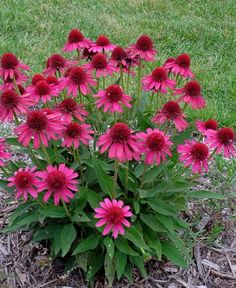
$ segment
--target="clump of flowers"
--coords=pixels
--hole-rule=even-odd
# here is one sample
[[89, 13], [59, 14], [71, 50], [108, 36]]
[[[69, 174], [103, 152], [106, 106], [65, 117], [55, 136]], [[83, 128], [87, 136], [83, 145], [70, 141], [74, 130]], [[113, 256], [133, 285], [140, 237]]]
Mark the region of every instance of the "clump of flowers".
[[[226, 158], [236, 157], [235, 140], [235, 133], [232, 127], [223, 127], [214, 119], [196, 119], [195, 124], [190, 116], [191, 109], [200, 110], [206, 106], [205, 94], [197, 77], [192, 71], [195, 61], [186, 53], [172, 57], [161, 63], [156, 58], [157, 52], [153, 38], [144, 34], [126, 48], [116, 45], [106, 35], [99, 35], [94, 42], [86, 37], [79, 29], [73, 29], [69, 32], [62, 51], [68, 55], [53, 54], [46, 60], [46, 67], [42, 72], [31, 76], [27, 75], [30, 68], [21, 62], [14, 53], [6, 52], [1, 56], [0, 67], [0, 122], [14, 122], [13, 136], [8, 139], [0, 138], [0, 167], [6, 188], [18, 202], [19, 206], [12, 216], [6, 232], [26, 228], [34, 231], [33, 241], [48, 240], [51, 256], [56, 257], [65, 257], [72, 265], [81, 267], [91, 283], [98, 273], [104, 272], [110, 283], [129, 274], [130, 269], [137, 266], [145, 278], [144, 262], [151, 258], [169, 259], [177, 264], [186, 267], [190, 259], [181, 237], [191, 229], [188, 224], [180, 215], [189, 197], [191, 188], [198, 175], [206, 175], [211, 168], [211, 164], [219, 154]], [[28, 154], [29, 162], [25, 163], [12, 161], [14, 146]], [[147, 69], [146, 62], [151, 62], [152, 69]], [[174, 251], [175, 256], [171, 257], [169, 251]]]

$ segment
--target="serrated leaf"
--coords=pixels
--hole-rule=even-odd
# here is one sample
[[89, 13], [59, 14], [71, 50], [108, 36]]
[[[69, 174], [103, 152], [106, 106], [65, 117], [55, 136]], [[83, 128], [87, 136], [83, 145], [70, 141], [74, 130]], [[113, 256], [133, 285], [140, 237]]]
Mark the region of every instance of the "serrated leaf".
[[129, 256], [129, 258], [131, 262], [132, 263], [139, 269], [143, 278], [146, 278], [147, 277], [147, 273], [144, 266], [144, 258], [143, 256], [139, 256], [133, 257], [135, 256]]
[[109, 237], [106, 237], [104, 240], [104, 244], [106, 247], [107, 253], [112, 260], [113, 258], [115, 249], [113, 240]]
[[117, 250], [114, 257], [115, 259], [114, 258], [116, 265], [116, 270], [118, 281], [121, 278], [124, 272], [126, 266], [127, 260], [127, 254], [122, 253], [120, 250]]
[[124, 240], [123, 238], [117, 237], [119, 238], [115, 239], [115, 245], [122, 253], [127, 254], [133, 256], [138, 256], [139, 254], [130, 247], [127, 240]]
[[178, 250], [180, 254], [184, 256], [184, 258], [188, 260], [189, 261], [191, 260], [190, 256], [186, 247], [184, 243], [181, 239], [177, 233], [171, 234], [169, 232], [168, 236], [170, 240], [171, 240]]
[[173, 244], [169, 242], [165, 241], [162, 242], [162, 247], [163, 253], [169, 260], [175, 264], [184, 268], [187, 268], [188, 264], [184, 258], [179, 252]]
[[187, 197], [191, 198], [206, 199], [213, 199], [226, 200], [227, 198], [227, 197], [219, 193], [209, 191], [205, 190], [200, 190], [198, 191], [192, 191], [187, 193]]
[[78, 245], [75, 250], [74, 250], [72, 255], [74, 255], [91, 250], [95, 249], [98, 245], [100, 237], [97, 235], [91, 235], [85, 239], [81, 240], [79, 244]]
[[74, 228], [73, 224], [68, 224], [64, 226], [61, 232], [61, 239], [62, 253], [62, 257], [64, 257], [70, 249], [70, 248], [72, 244], [76, 238], [77, 233], [76, 232], [75, 228]]
[[173, 219], [169, 216], [162, 215], [159, 214], [158, 213], [157, 218], [169, 232], [173, 234], [174, 232], [174, 226], [172, 220]]
[[153, 200], [149, 200], [145, 201], [154, 211], [159, 213], [163, 215], [170, 216], [175, 216], [177, 212], [178, 211], [174, 211], [174, 208], [173, 208], [162, 200], [160, 199], [151, 199]]

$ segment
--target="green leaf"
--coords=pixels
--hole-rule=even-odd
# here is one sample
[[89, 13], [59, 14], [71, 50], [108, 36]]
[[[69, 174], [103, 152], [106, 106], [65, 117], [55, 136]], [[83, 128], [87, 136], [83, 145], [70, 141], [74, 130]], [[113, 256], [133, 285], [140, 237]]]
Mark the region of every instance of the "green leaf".
[[167, 229], [162, 225], [163, 224], [159, 222], [157, 217], [153, 215], [141, 214], [140, 217], [143, 222], [149, 227], [153, 230], [157, 232], [167, 232]]
[[128, 245], [128, 241], [127, 241], [122, 238], [118, 237], [115, 241], [115, 245], [122, 253], [127, 254], [133, 256], [138, 256], [139, 254], [135, 251]]
[[95, 235], [91, 235], [85, 239], [81, 240], [81, 241], [73, 252], [72, 256], [73, 255], [74, 255], [91, 250], [95, 249], [98, 245], [100, 237], [101, 236]]
[[127, 239], [131, 242], [136, 246], [143, 249], [148, 249], [148, 248], [144, 241], [140, 232], [138, 232], [136, 228], [134, 227], [136, 226], [132, 226], [128, 229], [127, 229], [123, 237]]
[[70, 248], [72, 244], [76, 238], [77, 233], [76, 232], [75, 228], [74, 228], [73, 224], [68, 224], [64, 226], [61, 232], [61, 239], [62, 253], [62, 257], [64, 257], [70, 249]]
[[148, 119], [150, 118], [145, 117], [145, 115], [139, 110], [137, 111], [138, 121], [138, 125], [140, 129], [141, 130], [143, 131], [147, 129], [148, 128], [153, 128], [153, 123]]
[[49, 224], [45, 229], [45, 230], [49, 237], [49, 239], [52, 239], [52, 250], [54, 251], [55, 257], [58, 254], [62, 247], [61, 241], [61, 237], [60, 237], [62, 229], [63, 229], [63, 225], [59, 224]]
[[106, 247], [107, 253], [112, 260], [113, 258], [115, 249], [113, 240], [109, 237], [105, 237], [107, 238], [104, 238], [104, 244]]
[[41, 209], [41, 214], [42, 214], [47, 217], [54, 218], [62, 218], [66, 217], [66, 214], [63, 208], [64, 207], [58, 206], [48, 206], [46, 207]]
[[143, 163], [138, 164], [135, 168], [134, 171], [135, 176], [138, 178], [142, 175], [145, 167], [145, 164]]
[[175, 234], [168, 234], [169, 239], [170, 239], [178, 250], [180, 254], [184, 256], [185, 259], [190, 262], [191, 260], [189, 253], [186, 246], [177, 233], [173, 233]]
[[129, 256], [129, 258], [131, 262], [132, 263], [139, 269], [143, 278], [146, 278], [147, 277], [147, 273], [144, 266], [144, 258], [143, 256], [139, 256], [133, 257], [135, 256]]
[[163, 201], [164, 200], [158, 199], [154, 199], [150, 200], [147, 200], [145, 201], [154, 211], [159, 213], [163, 215], [170, 216], [175, 216], [177, 212], [177, 211], [174, 210], [174, 207], [172, 207]]
[[165, 241], [162, 242], [162, 247], [163, 253], [167, 258], [175, 264], [184, 268], [187, 268], [188, 264], [184, 258], [179, 252], [175, 246], [172, 243]]
[[6, 228], [1, 231], [4, 231], [5, 233], [14, 231], [24, 227], [26, 227], [31, 224], [38, 221], [39, 215], [38, 211], [36, 209], [35, 211], [31, 211], [22, 215], [21, 215], [14, 219], [14, 221]]
[[94, 168], [97, 178], [99, 184], [103, 192], [108, 195], [111, 196], [111, 194], [113, 187], [113, 181], [111, 177], [106, 174], [102, 166], [100, 165], [98, 160], [94, 157], [93, 160], [93, 164]]
[[207, 199], [213, 199], [226, 200], [227, 198], [227, 197], [221, 194], [214, 192], [204, 190], [200, 190], [198, 191], [192, 191], [187, 193], [187, 196], [190, 198]]
[[108, 254], [109, 253], [106, 253], [104, 263], [104, 268], [106, 277], [108, 280], [110, 288], [111, 287], [113, 286], [111, 286], [114, 280], [115, 274], [115, 265], [114, 263]]
[[187, 129], [182, 133], [174, 137], [173, 142], [176, 145], [182, 144], [186, 139], [190, 138], [190, 137], [192, 134], [194, 130], [193, 128], [189, 128]]
[[101, 253], [94, 253], [91, 258], [91, 261], [89, 261], [88, 266], [86, 277], [89, 280], [93, 278], [94, 276], [100, 269], [103, 266], [104, 262], [104, 257], [103, 252]]
[[159, 221], [164, 225], [162, 226], [165, 226], [169, 232], [173, 234], [174, 232], [174, 226], [172, 220], [172, 218], [168, 216], [158, 214], [157, 217]]
[[150, 248], [154, 249], [156, 253], [159, 260], [161, 260], [162, 252], [162, 246], [159, 238], [157, 234], [158, 233], [156, 233], [152, 231], [148, 231], [148, 233], [145, 233], [145, 237], [149, 246], [150, 246]]
[[33, 237], [31, 241], [31, 243], [39, 242], [43, 240], [48, 239], [50, 238], [48, 234], [45, 230], [44, 228], [42, 229], [36, 230], [36, 232], [35, 232]]
[[90, 222], [91, 220], [87, 215], [86, 213], [82, 212], [81, 213], [81, 209], [75, 209], [71, 218], [72, 222], [78, 223], [81, 222]]
[[117, 250], [114, 257], [115, 259], [116, 266], [116, 270], [118, 281], [121, 278], [124, 272], [126, 266], [127, 260], [127, 254], [122, 253], [120, 250]]
[[14, 220], [15, 219], [19, 216], [30, 210], [31, 208], [38, 205], [38, 204], [29, 200], [27, 202], [23, 202], [25, 203], [19, 205], [14, 211], [11, 215], [10, 218], [10, 219], [11, 224]]
[[93, 209], [98, 207], [99, 206], [99, 202], [103, 201], [102, 200], [102, 198], [100, 194], [90, 189], [87, 189], [88, 199], [89, 204]]
[[144, 182], [147, 183], [145, 182], [149, 183], [155, 181], [158, 177], [160, 173], [163, 169], [163, 167], [161, 166], [154, 166], [154, 167], [147, 171], [145, 175]]

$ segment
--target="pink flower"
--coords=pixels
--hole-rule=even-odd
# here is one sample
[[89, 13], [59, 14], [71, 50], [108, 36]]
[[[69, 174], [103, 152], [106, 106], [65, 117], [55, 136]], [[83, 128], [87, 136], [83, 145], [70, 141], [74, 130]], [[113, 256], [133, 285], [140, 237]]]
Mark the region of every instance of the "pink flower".
[[28, 194], [30, 194], [33, 198], [37, 198], [38, 194], [38, 192], [36, 189], [37, 185], [38, 187], [39, 180], [37, 177], [36, 167], [31, 168], [29, 167], [24, 168], [26, 169], [21, 168], [15, 172], [14, 171], [14, 176], [7, 178], [10, 183], [6, 186], [11, 187], [15, 186], [16, 188], [16, 198], [17, 200], [20, 196], [24, 196], [23, 197], [26, 202], [28, 198]]
[[153, 42], [151, 38], [147, 35], [141, 35], [137, 40], [135, 44], [130, 46], [128, 49], [129, 54], [134, 58], [138, 56], [139, 58], [144, 60], [147, 61], [154, 61], [155, 55], [156, 57], [157, 52], [153, 47]]
[[84, 118], [88, 116], [88, 113], [85, 109], [84, 111], [84, 106], [83, 104], [79, 104], [74, 100], [71, 98], [66, 98], [60, 103], [58, 105], [55, 110], [59, 112], [62, 116], [62, 118], [66, 120], [67, 122], [71, 122], [72, 118], [73, 117], [74, 117], [80, 121], [83, 122], [86, 120]]
[[0, 73], [0, 77], [1, 77], [5, 80], [8, 78], [13, 79], [16, 74], [22, 75], [22, 73], [20, 69], [25, 70], [30, 70], [29, 66], [26, 65], [19, 61], [17, 57], [12, 53], [4, 53], [1, 58]]
[[236, 149], [234, 145], [235, 137], [234, 129], [226, 127], [222, 128], [217, 131], [215, 131], [211, 129], [206, 130], [203, 134], [207, 137], [205, 141], [209, 146], [212, 149], [216, 149], [216, 153], [219, 154], [222, 152], [226, 158], [236, 157]]
[[217, 121], [213, 119], [210, 119], [208, 120], [204, 122], [203, 122], [199, 120], [197, 120], [195, 124], [197, 128], [197, 129], [199, 132], [204, 134], [208, 129], [215, 130], [219, 129], [218, 128], [218, 124]]
[[151, 165], [155, 163], [160, 166], [161, 161], [165, 161], [166, 160], [166, 156], [167, 154], [170, 158], [172, 155], [170, 151], [170, 147], [174, 144], [170, 141], [168, 136], [164, 134], [164, 132], [156, 128], [155, 129], [147, 128], [145, 133], [143, 132], [137, 133], [137, 137], [141, 143], [140, 152], [146, 154], [145, 161], [146, 164]]
[[100, 207], [94, 209], [96, 213], [93, 217], [100, 219], [96, 224], [96, 228], [101, 226], [106, 225], [104, 229], [102, 234], [105, 236], [111, 231], [113, 232], [113, 237], [116, 239], [118, 236], [118, 234], [124, 235], [125, 231], [123, 225], [127, 227], [130, 227], [130, 222], [126, 219], [124, 218], [130, 217], [132, 216], [132, 212], [130, 210], [130, 206], [124, 206], [124, 205], [123, 201], [114, 199], [111, 200], [107, 198], [105, 198], [103, 202], [100, 202]]
[[129, 102], [133, 99], [128, 95], [124, 94], [120, 86], [115, 84], [108, 86], [105, 90], [102, 90], [97, 93], [99, 94], [94, 95], [95, 98], [99, 98], [96, 101], [97, 108], [104, 107], [104, 112], [110, 111], [111, 113], [116, 112], [123, 113], [122, 104], [130, 109], [131, 105]]
[[133, 158], [138, 161], [140, 158], [139, 145], [137, 142], [136, 136], [132, 134], [132, 132], [128, 126], [124, 123], [116, 123], [116, 124], [106, 131], [105, 134], [101, 135], [98, 140], [97, 144], [98, 148], [100, 145], [100, 153], [102, 154], [109, 149], [108, 156], [110, 158], [114, 158], [121, 162], [125, 162], [133, 159]]
[[191, 106], [192, 109], [200, 109], [204, 108], [206, 104], [205, 100], [201, 94], [201, 87], [199, 83], [197, 81], [193, 80], [185, 84], [183, 88], [176, 88], [173, 94], [175, 95], [182, 94], [182, 95], [178, 101], [187, 103], [187, 104]]
[[126, 60], [127, 54], [123, 48], [118, 46], [117, 47], [116, 46], [112, 52], [111, 56], [111, 60], [110, 62], [113, 66], [117, 68], [117, 71], [121, 70], [120, 69], [120, 67], [126, 68], [128, 65]]
[[42, 80], [45, 80], [44, 76], [41, 74], [37, 74], [39, 73], [35, 74], [32, 78], [31, 83], [31, 85], [30, 85], [26, 88], [27, 92], [32, 92], [32, 91], [37, 83]]
[[93, 79], [91, 73], [87, 72], [83, 67], [75, 67], [73, 68], [72, 68], [68, 77], [62, 79], [61, 84], [58, 86], [61, 86], [61, 89], [67, 88], [67, 91], [68, 95], [72, 94], [75, 98], [80, 90], [82, 94], [86, 95], [91, 92], [89, 85], [94, 86], [96, 85], [96, 83]]
[[171, 122], [173, 122], [175, 126], [178, 131], [184, 131], [189, 125], [187, 121], [185, 119], [186, 116], [182, 111], [179, 105], [176, 101], [168, 101], [168, 102], [164, 104], [163, 108], [152, 118], [152, 122], [156, 123], [157, 124], [162, 124], [166, 122], [166, 121]]
[[97, 52], [89, 51], [89, 48], [84, 48], [82, 54], [81, 59], [85, 59], [87, 61], [93, 60], [92, 59], [95, 54], [97, 54]]
[[176, 58], [177, 59], [170, 57], [172, 58], [168, 58], [164, 65], [164, 68], [175, 75], [180, 75], [185, 78], [193, 78], [194, 76], [190, 68], [191, 60], [189, 55], [185, 53], [184, 53], [180, 55]]
[[[8, 77], [6, 77], [8, 78], [4, 80], [2, 84], [1, 86], [0, 84], [0, 90], [4, 91], [5, 90], [14, 90], [15, 88], [14, 83], [12, 78]], [[29, 77], [23, 74], [20, 74], [15, 72], [14, 74], [16, 83], [18, 85], [20, 85], [27, 81]]]
[[87, 124], [80, 124], [76, 122], [70, 122], [64, 126], [59, 137], [63, 139], [62, 144], [62, 146], [70, 147], [72, 146], [76, 148], [78, 148], [81, 141], [84, 145], [88, 145], [89, 144], [89, 140], [91, 140], [94, 138], [89, 134], [94, 134], [94, 132], [95, 131], [91, 130], [91, 125]]
[[7, 152], [7, 146], [4, 138], [0, 138], [0, 167], [6, 166], [5, 165], [4, 159], [5, 160], [6, 160], [10, 158], [11, 158], [11, 154]]
[[102, 53], [98, 53], [94, 55], [91, 62], [84, 65], [84, 67], [90, 72], [96, 71], [96, 76], [97, 78], [104, 77], [108, 75], [110, 75], [111, 76], [115, 70], [115, 68], [107, 61], [107, 57], [103, 54]]
[[193, 140], [189, 141], [190, 140], [186, 141], [184, 145], [182, 144], [178, 146], [177, 150], [179, 154], [181, 154], [180, 158], [178, 159], [183, 162], [186, 167], [188, 167], [192, 164], [192, 172], [202, 174], [202, 168], [204, 168], [205, 172], [208, 172], [208, 164], [209, 150], [207, 145], [203, 143]]
[[15, 129], [16, 134], [19, 134], [18, 140], [24, 147], [28, 146], [33, 137], [34, 143], [34, 148], [37, 149], [39, 148], [41, 144], [47, 147], [48, 145], [48, 141], [51, 139], [57, 140], [58, 138], [56, 135], [61, 132], [62, 126], [58, 119], [58, 115], [54, 113], [50, 114], [45, 111], [36, 110], [28, 113], [26, 123], [22, 124]]
[[68, 67], [76, 65], [79, 62], [75, 61], [69, 60], [66, 59], [62, 56], [58, 54], [54, 54], [48, 58], [47, 63], [47, 68], [42, 72], [46, 75], [53, 75], [57, 72], [60, 72], [58, 73], [63, 74]]
[[52, 194], [54, 198], [54, 204], [58, 206], [60, 199], [67, 203], [74, 197], [74, 193], [78, 191], [78, 180], [74, 179], [78, 177], [78, 174], [72, 169], [66, 167], [64, 163], [59, 165], [59, 167], [54, 167], [51, 165], [47, 166], [46, 170], [38, 172], [36, 175], [42, 179], [38, 185], [37, 190], [39, 192], [46, 190], [46, 192], [43, 198], [44, 203], [45, 201], [46, 203]]
[[11, 90], [6, 90], [4, 91], [3, 91], [0, 97], [0, 119], [2, 122], [7, 121], [13, 121], [14, 115], [18, 116], [19, 115], [27, 113], [29, 107], [30, 107], [34, 105], [34, 103], [29, 95], [23, 94], [25, 95], [18, 95], [15, 91]]
[[91, 45], [92, 41], [84, 37], [80, 30], [76, 29], [72, 29], [69, 34], [66, 43], [62, 49], [62, 51], [70, 52], [76, 50], [80, 50], [84, 48], [89, 48]]
[[94, 52], [100, 52], [107, 51], [105, 52], [113, 50], [116, 46], [110, 43], [110, 41], [106, 36], [102, 35], [100, 35], [97, 39], [95, 43], [92, 43], [90, 49], [89, 47], [89, 51]]
[[143, 85], [143, 89], [144, 91], [148, 91], [153, 90], [151, 91], [156, 92], [160, 91], [162, 93], [166, 94], [167, 92], [167, 88], [172, 89], [174, 89], [176, 85], [176, 81], [168, 78], [168, 76], [166, 71], [163, 67], [159, 67], [155, 69], [154, 69], [151, 74], [144, 77], [142, 81]]
[[50, 101], [52, 96], [58, 96], [59, 92], [59, 91], [57, 88], [57, 87], [50, 85], [45, 81], [47, 80], [41, 80], [37, 82], [33, 89], [29, 92], [32, 98], [33, 100], [34, 98], [35, 103], [38, 103], [41, 99], [43, 103], [46, 103], [48, 101]]

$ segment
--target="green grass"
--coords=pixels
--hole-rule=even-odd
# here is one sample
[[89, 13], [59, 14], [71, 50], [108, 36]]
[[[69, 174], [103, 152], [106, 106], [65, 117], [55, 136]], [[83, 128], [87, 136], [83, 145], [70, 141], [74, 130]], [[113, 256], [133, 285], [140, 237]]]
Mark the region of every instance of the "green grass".
[[[236, 82], [235, 71], [236, 55], [235, 51], [236, 41], [236, 6], [235, 0], [198, 0], [148, 0], [77, 0], [46, 0], [42, 1], [28, 0], [2, 0], [0, 12], [0, 52], [11, 51], [17, 54], [23, 61], [31, 66], [34, 72], [39, 72], [43, 67], [46, 59], [52, 52], [59, 52], [65, 41], [68, 31], [72, 28], [77, 27], [83, 31], [87, 37], [95, 39], [99, 33], [108, 35], [113, 42], [124, 46], [134, 42], [139, 34], [148, 33], [154, 40], [159, 53], [161, 62], [168, 56], [175, 56], [183, 52], [189, 53], [192, 58], [192, 68], [203, 87], [203, 91], [209, 106], [201, 112], [192, 112], [191, 116], [207, 118], [212, 116], [216, 117], [225, 125], [236, 125]], [[155, 64], [151, 64], [149, 68], [153, 68]]]

